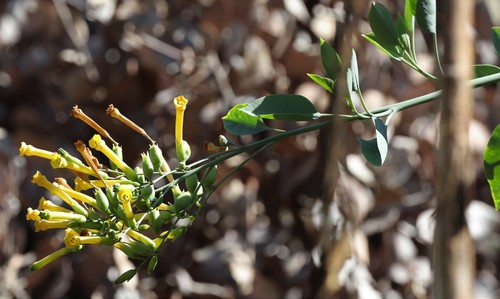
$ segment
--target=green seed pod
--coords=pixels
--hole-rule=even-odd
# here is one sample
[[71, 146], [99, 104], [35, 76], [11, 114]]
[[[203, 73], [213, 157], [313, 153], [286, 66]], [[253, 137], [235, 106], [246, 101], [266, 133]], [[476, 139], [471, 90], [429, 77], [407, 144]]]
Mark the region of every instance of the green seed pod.
[[106, 195], [108, 199], [110, 205], [109, 206], [111, 211], [116, 211], [116, 209], [118, 205], [118, 200], [117, 195], [112, 188], [113, 187], [106, 187]]
[[161, 150], [157, 144], [154, 144], [150, 146], [149, 151], [149, 156], [153, 166], [154, 171], [161, 171], [161, 169], [164, 159], [163, 155]]
[[208, 170], [208, 173], [206, 174], [202, 183], [204, 188], [207, 189], [208, 189], [212, 186], [216, 179], [217, 175], [217, 165], [214, 166]]
[[191, 154], [191, 150], [189, 144], [184, 140], [183, 139], [181, 143], [176, 145], [176, 151], [177, 157], [180, 163], [184, 163], [189, 159]]
[[[146, 183], [146, 179], [144, 175], [135, 175], [135, 178], [133, 180], [141, 184], [142, 184]], [[133, 171], [136, 174], [140, 174], [144, 171], [139, 167], [135, 167]]]
[[145, 153], [141, 153], [142, 163], [143, 171], [145, 178], [150, 182], [154, 172], [154, 167], [152, 162], [148, 153], [144, 154]]
[[186, 187], [191, 194], [195, 194], [194, 193], [196, 189], [199, 184], [198, 178], [196, 173], [192, 175], [187, 177], [185, 180]]
[[152, 274], [154, 271], [158, 263], [158, 257], [159, 256], [155, 255], [153, 256], [152, 256], [148, 264], [148, 274]]
[[141, 200], [146, 202], [148, 205], [148, 207], [150, 203], [155, 197], [154, 198], [155, 193], [154, 186], [152, 185], [148, 185], [141, 189]]
[[106, 214], [109, 214], [109, 201], [106, 195], [102, 190], [103, 189], [97, 188], [94, 193], [98, 209], [102, 212]]
[[125, 282], [126, 281], [128, 281], [134, 277], [137, 273], [137, 269], [133, 269], [129, 270], [120, 275], [114, 282], [116, 284], [121, 284]]
[[163, 224], [163, 222], [161, 222], [160, 215], [160, 211], [156, 209], [152, 210], [148, 213], [148, 220], [152, 230], [156, 235], [159, 235]]
[[[123, 160], [123, 156], [122, 147], [115, 144], [113, 144], [112, 151], [118, 156], [120, 160]], [[117, 170], [118, 169], [117, 165], [110, 161], [110, 165], [113, 170]]]
[[185, 191], [182, 191], [174, 200], [174, 206], [177, 213], [180, 213], [186, 210], [190, 205], [192, 201], [192, 197], [190, 193]]

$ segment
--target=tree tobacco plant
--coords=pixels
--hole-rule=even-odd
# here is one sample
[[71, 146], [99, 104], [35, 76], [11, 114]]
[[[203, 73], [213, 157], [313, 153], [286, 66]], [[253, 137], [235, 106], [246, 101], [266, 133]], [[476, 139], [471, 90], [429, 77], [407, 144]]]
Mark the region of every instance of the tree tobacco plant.
[[[183, 235], [196, 218], [212, 193], [230, 176], [256, 155], [285, 138], [320, 129], [328, 125], [333, 117], [338, 117], [347, 122], [361, 120], [370, 120], [374, 123], [375, 138], [369, 140], [359, 139], [361, 150], [367, 161], [377, 167], [383, 164], [389, 152], [387, 128], [393, 115], [405, 109], [437, 99], [441, 94], [440, 90], [415, 98], [373, 109], [367, 108], [360, 86], [356, 53], [352, 50], [351, 59], [346, 65], [335, 51], [325, 40], [320, 40], [321, 59], [326, 75], [308, 74], [311, 79], [330, 93], [341, 92], [352, 114], [336, 115], [318, 112], [312, 103], [305, 97], [293, 94], [275, 94], [262, 97], [252, 102], [236, 105], [222, 118], [226, 131], [234, 135], [249, 135], [265, 131], [275, 131], [270, 137], [246, 145], [239, 145], [221, 135], [218, 146], [210, 142], [209, 147], [216, 153], [198, 161], [189, 163], [191, 151], [188, 142], [183, 139], [183, 120], [188, 101], [184, 96], [175, 97], [174, 102], [176, 114], [175, 127], [175, 142], [178, 165], [174, 170], [170, 168], [156, 142], [149, 137], [143, 129], [124, 116], [111, 104], [107, 110], [107, 114], [117, 119], [147, 139], [150, 144], [149, 150], [140, 156], [141, 167], [132, 168], [122, 159], [122, 149], [105, 130], [75, 105], [70, 114], [84, 122], [98, 132], [86, 143], [80, 139], [74, 144], [83, 159], [72, 156], [64, 148], [52, 153], [22, 142], [20, 149], [20, 156], [36, 156], [49, 160], [52, 168], [65, 168], [73, 174], [74, 183], [70, 184], [63, 178], [48, 179], [40, 172], [34, 173], [32, 182], [63, 200], [64, 204], [60, 205], [42, 197], [36, 210], [29, 207], [25, 218], [34, 222], [35, 232], [51, 229], [65, 229], [64, 247], [31, 264], [31, 270], [38, 270], [61, 256], [82, 250], [86, 245], [99, 245], [112, 246], [123, 252], [130, 258], [138, 261], [136, 267], [120, 275], [115, 282], [121, 283], [132, 278], [140, 268], [147, 267], [148, 272], [153, 272], [158, 261], [157, 255], [166, 242], [173, 242]], [[437, 42], [435, 1], [415, 0], [406, 0], [403, 15], [398, 14], [395, 22], [390, 12], [381, 3], [373, 3], [369, 11], [368, 20], [373, 32], [363, 34], [364, 38], [390, 57], [405, 64], [430, 80], [437, 80], [438, 76], [425, 72], [417, 62], [414, 33], [417, 22], [423, 32], [433, 35], [435, 60], [441, 72]], [[495, 207], [500, 210], [500, 125], [493, 132], [484, 155], [484, 169], [492, 191]], [[493, 65], [474, 65], [475, 78], [470, 83], [475, 87], [500, 81], [500, 68]], [[245, 152], [250, 152], [249, 157], [227, 174], [217, 180], [217, 164]], [[296, 121], [310, 121], [309, 125], [290, 131], [286, 131], [268, 126], [267, 120]], [[493, 41], [497, 52], [500, 56], [500, 26], [492, 29]], [[347, 80], [347, 91], [335, 91], [335, 83], [340, 75]], [[93, 155], [93, 151], [102, 152], [108, 161], [101, 161]]]

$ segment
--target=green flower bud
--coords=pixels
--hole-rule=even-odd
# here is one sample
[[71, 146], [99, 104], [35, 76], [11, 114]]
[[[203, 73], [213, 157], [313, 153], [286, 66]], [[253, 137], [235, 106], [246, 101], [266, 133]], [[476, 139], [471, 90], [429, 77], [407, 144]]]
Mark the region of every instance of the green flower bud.
[[184, 140], [178, 144], [176, 144], [176, 151], [177, 157], [180, 163], [184, 163], [189, 159], [191, 154], [191, 150], [189, 144]]
[[94, 193], [98, 209], [102, 212], [106, 214], [109, 214], [109, 202], [108, 198], [104, 192], [101, 190], [103, 189], [97, 188]]
[[[123, 156], [122, 147], [116, 144], [113, 144], [112, 149], [113, 152], [122, 160], [123, 160]], [[113, 170], [117, 170], [118, 168], [118, 166], [110, 160], [110, 165]]]
[[157, 144], [154, 144], [150, 146], [148, 153], [153, 166], [154, 171], [161, 171], [161, 169], [164, 159], [163, 155], [161, 150]]
[[[143, 175], [136, 175], [136, 177], [135, 181], [141, 184], [147, 183], [146, 182], [146, 177]], [[139, 174], [144, 171], [139, 167], [135, 167], [134, 170], [134, 172], [137, 174]]]
[[217, 175], [217, 165], [214, 166], [208, 170], [208, 172], [205, 176], [203, 181], [202, 184], [205, 188], [205, 189], [209, 189], [212, 186], [216, 179]]
[[181, 226], [182, 227], [177, 227], [174, 229], [169, 233], [167, 238], [173, 240], [171, 241], [175, 241], [187, 231], [187, 227]]
[[186, 187], [191, 194], [195, 194], [194, 193], [196, 189], [199, 184], [198, 178], [196, 172], [195, 174], [188, 176], [185, 180]]
[[152, 230], [156, 235], [159, 235], [163, 224], [161, 221], [160, 216], [160, 211], [156, 209], [152, 210], [148, 213], [148, 220]]
[[116, 192], [110, 187], [106, 187], [105, 192], [106, 190], [106, 195], [108, 199], [110, 206], [111, 211], [116, 211], [117, 206], [119, 205], [118, 202], [118, 198]]
[[143, 225], [139, 225], [137, 228], [138, 231], [144, 231], [149, 229], [150, 227], [150, 225], [146, 224], [141, 224]]
[[192, 201], [192, 197], [190, 193], [188, 192], [182, 191], [174, 200], [174, 206], [177, 213], [180, 213], [186, 210], [190, 205]]
[[143, 187], [141, 191], [141, 199], [144, 201], [150, 206], [150, 202], [155, 198], [155, 193], [154, 186], [152, 185], [148, 185], [144, 187]]
[[150, 158], [148, 153], [144, 154], [144, 153], [141, 154], [143, 171], [145, 178], [149, 181], [151, 181], [152, 175], [153, 177], [154, 168], [153, 164]]

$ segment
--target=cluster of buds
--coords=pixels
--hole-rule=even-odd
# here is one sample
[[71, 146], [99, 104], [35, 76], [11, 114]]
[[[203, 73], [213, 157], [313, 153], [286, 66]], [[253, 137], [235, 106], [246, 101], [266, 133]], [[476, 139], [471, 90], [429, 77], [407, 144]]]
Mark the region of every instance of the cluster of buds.
[[[175, 140], [179, 164], [177, 169], [171, 170], [159, 147], [147, 134], [144, 130], [123, 115], [111, 104], [107, 110], [107, 114], [117, 119], [148, 139], [150, 146], [147, 152], [143, 153], [137, 167], [131, 167], [122, 159], [122, 149], [103, 128], [82, 112], [76, 105], [69, 115], [81, 120], [98, 132], [86, 143], [79, 139], [74, 145], [84, 161], [61, 149], [53, 153], [22, 142], [20, 149], [20, 156], [35, 156], [48, 159], [53, 168], [64, 168], [73, 173], [74, 184], [70, 184], [66, 179], [59, 177], [51, 181], [38, 171], [34, 174], [32, 182], [48, 191], [53, 196], [61, 200], [60, 204], [42, 197], [36, 209], [28, 208], [26, 218], [33, 221], [36, 232], [52, 229], [65, 229], [64, 247], [32, 264], [31, 270], [38, 270], [61, 256], [81, 250], [87, 245], [104, 245], [113, 246], [123, 252], [132, 259], [141, 260], [139, 267], [147, 263], [149, 272], [153, 271], [158, 261], [157, 255], [162, 244], [169, 240], [174, 241], [183, 234], [194, 219], [210, 191], [216, 176], [216, 167], [208, 168], [200, 183], [196, 172], [192, 172], [186, 164], [190, 154], [189, 144], [182, 139], [184, 113], [188, 100], [182, 96], [174, 98], [176, 111]], [[137, 272], [137, 268], [123, 273], [115, 282], [120, 283], [133, 277]], [[102, 163], [93, 155], [92, 150], [101, 152], [107, 158], [109, 163]], [[104, 139], [111, 140], [111, 148], [107, 145]], [[181, 222], [181, 218], [189, 220]]]

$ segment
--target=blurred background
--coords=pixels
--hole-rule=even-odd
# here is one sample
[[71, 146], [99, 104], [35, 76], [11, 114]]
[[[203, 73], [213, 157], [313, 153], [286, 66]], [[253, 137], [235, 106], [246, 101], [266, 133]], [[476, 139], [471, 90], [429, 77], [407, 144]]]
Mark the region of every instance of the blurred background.
[[[77, 139], [88, 140], [95, 132], [68, 114], [75, 104], [110, 133], [124, 147], [124, 160], [133, 165], [140, 162], [139, 154], [148, 148], [147, 140], [104, 114], [110, 103], [147, 131], [159, 144], [168, 159], [175, 165], [173, 97], [183, 94], [189, 99], [185, 122], [185, 137], [193, 149], [192, 162], [208, 155], [203, 148], [204, 141], [217, 142], [218, 136], [225, 133], [221, 119], [232, 106], [272, 93], [296, 93], [308, 97], [321, 112], [328, 112], [332, 98], [307, 77], [306, 73], [323, 74], [319, 53], [319, 38], [338, 46], [337, 36], [345, 21], [345, 6], [342, 1], [328, 0], [147, 0], [5, 0], [0, 3], [0, 298], [303, 298], [308, 296], [318, 261], [317, 245], [321, 226], [336, 219], [335, 210], [325, 219], [321, 212], [321, 202], [326, 134], [312, 132], [284, 140], [249, 163], [216, 192], [190, 230], [180, 239], [163, 250], [156, 272], [152, 275], [142, 272], [130, 282], [117, 286], [112, 283], [118, 274], [132, 267], [131, 261], [107, 247], [87, 246], [83, 251], [65, 257], [36, 272], [29, 272], [29, 264], [63, 246], [63, 231], [36, 232], [25, 219], [26, 208], [36, 206], [44, 191], [29, 181], [37, 169], [48, 177], [69, 176], [65, 171], [52, 169], [46, 160], [17, 156], [21, 141], [53, 152], [62, 147], [75, 154], [73, 144]], [[436, 104], [430, 103], [404, 111], [396, 116], [390, 127], [391, 146], [386, 164], [378, 168], [368, 165], [360, 153], [356, 137], [371, 138], [373, 130], [371, 122], [345, 123], [346, 132], [339, 158], [341, 174], [336, 193], [338, 199], [351, 202], [358, 227], [351, 246], [359, 259], [345, 262], [338, 276], [344, 297], [377, 298], [427, 298], [432, 280], [431, 263], [429, 256], [433, 230], [432, 208], [435, 195], [435, 152], [439, 114]], [[476, 160], [475, 169], [463, 169], [476, 174], [474, 198], [467, 209], [467, 220], [477, 248], [476, 294], [482, 298], [500, 298], [500, 218], [494, 209], [482, 168], [482, 155], [491, 131], [500, 121], [500, 95], [495, 85], [475, 89], [474, 121], [470, 125], [470, 146]], [[366, 20], [370, 1], [357, 1], [365, 8], [352, 36], [360, 67], [361, 85], [368, 107], [375, 108], [437, 90], [436, 85], [404, 66], [388, 59], [359, 35], [371, 31]], [[490, 27], [500, 24], [500, 9], [498, 1], [477, 0], [475, 29], [477, 63], [499, 64], [491, 40]], [[433, 72], [434, 62], [428, 47], [430, 37], [417, 33], [419, 60], [426, 70]], [[219, 171], [220, 177], [243, 160], [244, 156], [224, 162]], [[403, 11], [405, 1], [382, 1], [392, 12]], [[234, 139], [244, 144], [266, 137], [270, 132], [254, 136]], [[303, 123], [277, 123], [283, 129], [299, 128]]]

